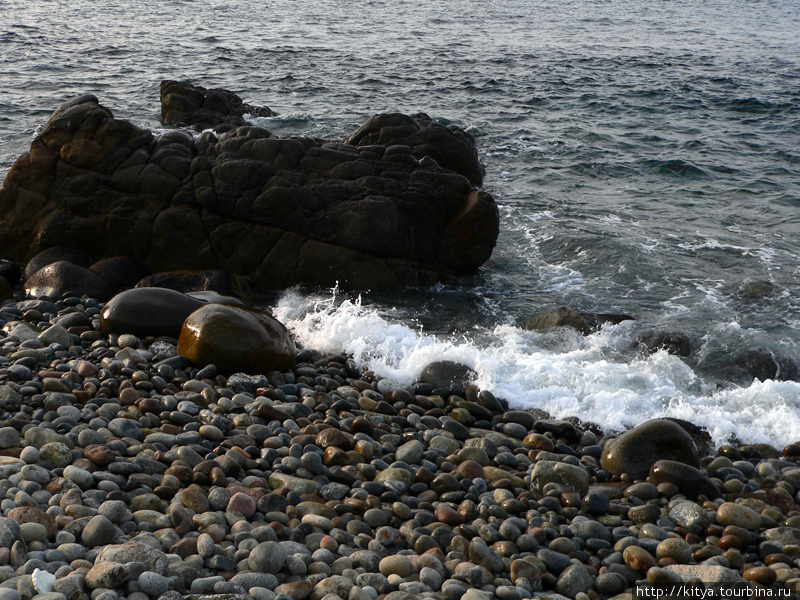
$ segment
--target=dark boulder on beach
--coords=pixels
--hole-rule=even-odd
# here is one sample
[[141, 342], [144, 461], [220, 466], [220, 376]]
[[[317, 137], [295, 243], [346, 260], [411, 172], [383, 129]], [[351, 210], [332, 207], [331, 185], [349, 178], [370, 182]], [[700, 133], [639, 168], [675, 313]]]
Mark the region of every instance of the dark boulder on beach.
[[132, 287], [143, 278], [149, 274], [149, 269], [140, 261], [127, 256], [118, 256], [100, 260], [90, 266], [89, 269], [101, 277], [107, 282], [114, 292], [118, 292]]
[[75, 294], [85, 294], [96, 299], [103, 300], [110, 298], [113, 292], [105, 280], [88, 268], [63, 260], [48, 265], [38, 270], [25, 281], [24, 290], [27, 296], [33, 298], [45, 298], [53, 300], [61, 299], [68, 292]]
[[700, 457], [691, 436], [676, 422], [666, 419], [655, 419], [631, 429], [605, 445], [601, 459], [601, 467], [613, 475], [620, 475], [626, 472], [632, 479], [643, 478], [648, 474], [652, 465], [661, 460], [677, 461], [695, 467], [700, 467]]
[[[432, 283], [445, 277], [474, 273], [490, 256], [499, 232], [499, 212], [491, 195], [475, 189], [469, 179], [430, 160], [418, 160], [411, 145], [355, 145], [299, 138], [276, 138], [264, 129], [244, 125], [219, 136], [206, 132], [197, 139], [179, 129], [158, 135], [115, 116], [92, 95], [84, 95], [59, 107], [27, 151], [14, 164], [0, 190], [0, 256], [22, 262], [41, 250], [60, 245], [99, 258], [125, 255], [144, 262], [153, 272], [218, 269], [252, 278], [255, 287], [277, 289], [300, 283], [361, 289]], [[436, 128], [436, 138], [449, 135], [459, 143], [468, 137]]]
[[40, 252], [28, 260], [24, 272], [24, 276], [26, 280], [31, 278], [36, 272], [47, 266], [60, 261], [65, 261], [83, 267], [89, 268], [94, 261], [88, 254], [69, 248], [56, 246], [50, 247]]
[[249, 374], [265, 374], [271, 371], [287, 371], [295, 365], [296, 348], [286, 327], [271, 316], [259, 310], [216, 304], [208, 304], [193, 312], [184, 322], [178, 342], [177, 353], [201, 367], [212, 363], [223, 373], [243, 372]]
[[451, 385], [456, 384], [463, 386], [471, 382], [477, 378], [477, 374], [474, 370], [467, 366], [453, 361], [437, 361], [427, 365], [423, 370], [419, 378], [420, 381], [431, 385], [435, 388], [449, 388]]
[[177, 339], [186, 318], [193, 312], [207, 303], [203, 300], [171, 289], [150, 287], [148, 288], [135, 288], [119, 293], [106, 303], [100, 315], [100, 330], [104, 335], [113, 334], [133, 334], [140, 338], [166, 336]]
[[163, 80], [160, 87], [162, 123], [170, 126], [193, 127], [199, 131], [222, 125], [237, 126], [246, 125], [243, 115], [248, 114], [258, 117], [267, 117], [275, 114], [267, 107], [258, 107], [247, 104], [233, 92], [223, 89], [208, 89], [185, 82]]

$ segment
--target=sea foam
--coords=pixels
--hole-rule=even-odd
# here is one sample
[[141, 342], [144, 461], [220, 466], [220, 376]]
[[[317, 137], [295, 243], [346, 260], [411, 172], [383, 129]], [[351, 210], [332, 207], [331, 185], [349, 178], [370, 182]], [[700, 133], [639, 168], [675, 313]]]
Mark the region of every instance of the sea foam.
[[409, 384], [414, 382], [428, 363], [439, 360], [453, 360], [471, 367], [478, 373], [477, 385], [506, 400], [512, 408], [540, 408], [557, 418], [576, 416], [585, 422], [594, 422], [609, 431], [620, 431], [653, 418], [667, 416], [684, 419], [706, 428], [717, 446], [734, 438], [747, 443], [768, 443], [778, 447], [800, 439], [800, 382], [756, 381], [746, 387], [721, 387], [702, 378], [680, 359], [663, 351], [648, 356], [633, 352], [633, 326], [628, 322], [606, 327], [586, 338], [567, 328], [540, 334], [507, 324], [463, 334], [432, 335], [420, 327], [391, 315], [392, 307], [365, 306], [359, 298], [343, 298], [335, 291], [328, 296], [302, 294], [294, 289], [283, 294], [273, 312], [291, 329], [299, 344], [325, 352], [344, 352], [352, 356], [359, 366], [374, 371], [377, 376]]

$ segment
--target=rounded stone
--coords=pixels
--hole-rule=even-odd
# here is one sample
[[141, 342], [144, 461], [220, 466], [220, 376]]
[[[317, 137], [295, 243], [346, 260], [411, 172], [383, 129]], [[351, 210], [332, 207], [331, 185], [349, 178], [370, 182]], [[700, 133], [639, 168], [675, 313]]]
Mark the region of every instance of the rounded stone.
[[183, 323], [190, 314], [205, 304], [202, 300], [197, 299], [177, 291], [165, 288], [150, 287], [129, 289], [116, 295], [107, 302], [100, 315], [100, 329], [103, 336], [113, 333], [122, 334], [129, 333], [141, 338], [149, 336], [157, 337], [164, 336], [178, 338]]
[[726, 526], [731, 525], [741, 527], [748, 530], [755, 530], [759, 528], [761, 524], [761, 517], [756, 511], [742, 505], [731, 502], [725, 502], [717, 509], [716, 520], [719, 525]]
[[0, 449], [6, 449], [19, 446], [20, 440], [19, 432], [13, 427], [2, 427], [0, 430]]
[[50, 442], [50, 443], [43, 444], [39, 450], [41, 459], [49, 462], [56, 468], [62, 468], [72, 463], [72, 456], [70, 448], [66, 444], [59, 442]]
[[113, 543], [117, 530], [115, 526], [107, 517], [98, 514], [90, 519], [81, 533], [81, 541], [87, 546], [91, 548], [102, 546]]
[[776, 582], [777, 576], [776, 571], [769, 567], [764, 566], [762, 567], [752, 567], [744, 571], [742, 575], [745, 580], [754, 582], [763, 585], [770, 585]]
[[178, 343], [177, 353], [188, 358], [195, 364], [202, 366], [214, 364], [221, 373], [245, 372], [251, 374], [263, 374], [273, 370], [286, 371], [294, 367], [296, 352], [295, 346], [285, 326], [263, 311], [219, 304], [208, 304], [194, 311], [183, 323]]
[[145, 571], [140, 574], [138, 578], [138, 583], [141, 591], [152, 597], [157, 597], [170, 589], [170, 579], [158, 573], [150, 571]]
[[279, 572], [286, 562], [286, 552], [283, 547], [277, 542], [267, 541], [259, 544], [251, 550], [248, 561], [251, 570], [255, 572], [275, 574]]
[[397, 575], [402, 578], [406, 577], [412, 573], [413, 569], [412, 563], [409, 557], [405, 555], [391, 555], [382, 559], [379, 564], [380, 573], [386, 576]]
[[256, 502], [251, 496], [242, 492], [236, 492], [231, 498], [227, 507], [228, 510], [234, 510], [239, 512], [248, 519], [254, 515], [257, 507]]
[[638, 546], [628, 546], [623, 552], [623, 558], [628, 567], [645, 574], [651, 567], [656, 566], [656, 559], [648, 552], [645, 549]]
[[692, 557], [692, 549], [689, 543], [682, 539], [672, 537], [660, 541], [656, 549], [656, 559], [670, 558], [677, 563], [682, 564], [689, 563]]
[[578, 594], [588, 592], [592, 587], [593, 580], [583, 565], [577, 564], [572, 564], [561, 572], [556, 585], [556, 590], [563, 595], [575, 599]]
[[667, 419], [655, 419], [644, 423], [612, 440], [605, 445], [601, 459], [601, 467], [615, 476], [626, 473], [633, 479], [645, 478], [653, 464], [661, 460], [671, 460], [696, 467], [700, 466], [699, 455], [690, 435], [679, 424]]
[[660, 460], [653, 464], [647, 480], [655, 485], [666, 483], [671, 483], [676, 485], [680, 491], [690, 498], [695, 499], [702, 494], [709, 499], [714, 499], [720, 496], [719, 489], [703, 472], [687, 464], [670, 460]]

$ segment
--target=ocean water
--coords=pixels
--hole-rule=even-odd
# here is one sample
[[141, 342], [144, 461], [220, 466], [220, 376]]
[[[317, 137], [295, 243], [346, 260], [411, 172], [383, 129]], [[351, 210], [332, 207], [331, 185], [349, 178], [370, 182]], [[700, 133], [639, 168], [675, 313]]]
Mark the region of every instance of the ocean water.
[[[430, 360], [455, 359], [476, 369], [480, 384], [516, 407], [542, 407], [556, 417], [577, 416], [615, 430], [666, 414], [707, 426], [716, 444], [732, 439], [781, 445], [800, 439], [800, 383], [768, 380], [736, 385], [722, 381], [712, 372], [722, 356], [756, 348], [800, 363], [800, 16], [796, 3], [781, 0], [733, 1], [540, 0], [411, 2], [404, 0], [340, 1], [162, 0], [107, 2], [0, 0], [0, 178], [4, 176], [59, 102], [89, 91], [120, 116], [154, 128], [159, 126], [158, 82], [168, 77], [233, 90], [251, 104], [268, 105], [280, 115], [254, 121], [278, 134], [343, 138], [371, 115], [382, 111], [424, 112], [473, 132], [487, 170], [485, 185], [500, 205], [501, 231], [495, 253], [479, 274], [458, 284], [384, 294], [292, 289], [270, 299], [273, 311], [291, 327], [300, 343], [333, 352], [345, 351], [381, 376], [411, 382]], [[530, 332], [519, 327], [524, 318], [562, 304], [587, 312], [624, 313], [636, 318], [583, 338], [572, 331]], [[698, 350], [686, 361], [663, 352], [645, 356], [634, 348], [638, 335], [653, 328], [682, 331], [694, 338]], [[772, 294], [752, 300], [739, 292], [746, 281], [770, 282]]]

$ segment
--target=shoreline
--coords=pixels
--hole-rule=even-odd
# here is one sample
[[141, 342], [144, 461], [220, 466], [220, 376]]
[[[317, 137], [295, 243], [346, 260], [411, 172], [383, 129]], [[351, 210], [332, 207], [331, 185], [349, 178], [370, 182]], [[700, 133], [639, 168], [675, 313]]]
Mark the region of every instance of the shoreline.
[[[0, 534], [0, 589], [11, 588], [27, 599], [49, 586], [42, 571], [54, 572], [54, 589], [65, 597], [101, 599], [172, 600], [192, 594], [218, 594], [222, 598], [333, 600], [332, 594], [352, 600], [409, 600], [414, 597], [518, 600], [559, 594], [576, 600], [629, 596], [637, 581], [744, 580], [796, 590], [800, 577], [799, 446], [777, 450], [762, 446], [723, 446], [706, 456], [696, 429], [663, 419], [654, 425], [661, 438], [639, 427], [622, 436], [609, 436], [567, 420], [554, 421], [532, 411], [507, 410], [493, 395], [471, 386], [418, 384], [410, 392], [356, 370], [346, 356], [323, 356], [301, 349], [294, 369], [260, 378], [218, 375], [211, 366], [198, 369], [172, 354], [169, 340], [140, 339], [129, 334], [105, 336], [98, 330], [101, 303], [70, 296], [51, 305], [35, 300], [1, 310], [29, 340], [3, 339], [0, 389], [7, 414], [0, 428], [3, 459]], [[639, 440], [608, 460], [610, 443], [634, 432]], [[643, 453], [651, 464], [630, 477]], [[51, 325], [43, 334], [30, 325]]]

